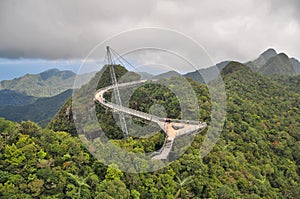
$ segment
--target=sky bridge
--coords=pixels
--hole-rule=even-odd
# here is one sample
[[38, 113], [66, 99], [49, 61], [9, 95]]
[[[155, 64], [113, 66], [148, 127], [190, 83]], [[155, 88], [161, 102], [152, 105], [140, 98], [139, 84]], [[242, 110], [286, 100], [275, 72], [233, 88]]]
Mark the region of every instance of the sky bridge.
[[[134, 81], [122, 83], [118, 83], [117, 80], [114, 68], [115, 64], [111, 54], [116, 54], [118, 60], [122, 63], [121, 59], [132, 66], [130, 63], [108, 46], [107, 47], [107, 54], [106, 56], [111, 75], [112, 85], [104, 88], [99, 89], [95, 94], [94, 101], [99, 103], [106, 107], [111, 109], [119, 113], [120, 125], [126, 139], [128, 136], [128, 131], [124, 114], [127, 114], [133, 116], [152, 122], [157, 123], [160, 127], [166, 134], [166, 138], [162, 147], [159, 151], [152, 153], [152, 159], [163, 160], [167, 159], [170, 152], [171, 152], [173, 144], [176, 138], [177, 137], [195, 133], [199, 130], [204, 128], [208, 125], [204, 122], [189, 120], [181, 120], [169, 118], [164, 118], [154, 115], [129, 108], [122, 105], [119, 89], [121, 87], [128, 87], [145, 83], [151, 81], [153, 82], [158, 80], [153, 79], [149, 80], [144, 80]], [[104, 98], [104, 94], [110, 90], [114, 91], [116, 101], [115, 103], [111, 102]]]

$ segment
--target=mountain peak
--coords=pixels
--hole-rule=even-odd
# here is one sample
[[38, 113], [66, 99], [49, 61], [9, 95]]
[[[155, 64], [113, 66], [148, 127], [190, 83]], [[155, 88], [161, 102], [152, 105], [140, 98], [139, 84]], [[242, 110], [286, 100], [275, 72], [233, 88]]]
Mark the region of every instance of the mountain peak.
[[54, 69], [50, 69], [43, 72], [39, 74], [42, 80], [46, 80], [54, 76], [60, 77], [64, 80], [69, 78], [71, 77], [75, 77], [76, 74], [74, 72], [66, 70], [62, 71], [58, 70], [60, 69], [55, 68]]
[[153, 79], [162, 79], [169, 78], [177, 76], [181, 76], [181, 74], [175, 71], [172, 70], [155, 76], [154, 75]]
[[271, 58], [257, 71], [264, 75], [276, 75], [274, 74], [281, 75], [295, 75], [297, 74], [295, 69], [291, 62], [290, 61], [289, 57], [285, 54], [283, 53], [281, 53]]
[[292, 57], [291, 56], [290, 61], [295, 62], [300, 62], [294, 57]]
[[66, 70], [62, 71], [58, 69], [50, 69], [38, 74], [28, 74], [24, 76], [12, 80], [0, 81], [0, 90], [7, 89], [22, 92], [26, 94], [31, 96], [42, 97], [49, 97], [54, 96], [69, 88], [73, 88], [74, 82], [76, 75], [74, 72]]
[[43, 72], [42, 73], [55, 72], [59, 72], [60, 70], [56, 68], [54, 68], [46, 70]]
[[282, 53], [278, 54], [278, 58], [279, 57], [282, 59], [289, 60], [289, 58], [285, 53]]
[[246, 63], [247, 66], [254, 70], [258, 70], [259, 69], [266, 64], [269, 59], [277, 55], [277, 53], [273, 48], [269, 48], [263, 52], [258, 58], [252, 61]]
[[223, 68], [221, 72], [222, 76], [231, 74], [235, 72], [244, 70], [246, 71], [250, 71], [251, 73], [251, 69], [243, 64], [235, 61], [232, 61], [230, 62]]
[[261, 54], [260, 56], [268, 57], [269, 58], [277, 55], [277, 53], [275, 49], [271, 48], [268, 49]]

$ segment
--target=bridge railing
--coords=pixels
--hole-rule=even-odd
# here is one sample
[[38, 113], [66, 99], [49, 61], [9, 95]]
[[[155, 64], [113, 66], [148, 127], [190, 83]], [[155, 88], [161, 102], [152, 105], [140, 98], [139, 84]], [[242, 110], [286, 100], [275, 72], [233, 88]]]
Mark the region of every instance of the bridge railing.
[[202, 123], [201, 127], [200, 125], [199, 125], [192, 128], [190, 128], [186, 130], [182, 130], [176, 133], [176, 137], [183, 136], [183, 135], [192, 133], [198, 131], [200, 129], [202, 129], [207, 126], [206, 123]]
[[140, 117], [147, 120], [154, 121], [160, 121], [161, 119], [160, 117], [156, 116], [146, 113], [139, 111], [126, 107], [122, 106], [109, 102], [106, 102], [102, 104], [118, 111], [124, 112], [135, 116]]

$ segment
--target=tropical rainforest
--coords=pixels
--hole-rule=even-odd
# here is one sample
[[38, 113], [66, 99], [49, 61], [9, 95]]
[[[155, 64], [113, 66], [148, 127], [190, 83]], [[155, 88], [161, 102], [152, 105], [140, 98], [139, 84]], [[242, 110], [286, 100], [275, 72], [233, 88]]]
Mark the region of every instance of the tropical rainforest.
[[[266, 77], [244, 65], [237, 62], [230, 62], [221, 71], [227, 95], [227, 110], [226, 121], [220, 137], [212, 151], [206, 156], [201, 158], [198, 153], [204, 138], [206, 130], [196, 135], [191, 145], [181, 157], [162, 169], [147, 173], [134, 173], [122, 172], [116, 164], [105, 165], [91, 155], [81, 142], [77, 134], [72, 115], [72, 102], [70, 98], [45, 129], [32, 122], [28, 121], [17, 123], [0, 118], [0, 198], [7, 198], [99, 198], [103, 199], [128, 198], [228, 198], [300, 198], [300, 105], [299, 76], [274, 76]], [[102, 107], [98, 107], [98, 121], [110, 134], [116, 145], [138, 153], [153, 151], [157, 150], [162, 144], [164, 137], [163, 132], [158, 132], [150, 139], [140, 139], [132, 137], [128, 139], [121, 139], [120, 129], [113, 125], [111, 112]], [[158, 98], [150, 93], [160, 94], [165, 91], [159, 87], [150, 86], [140, 89], [132, 98], [131, 107], [148, 112], [147, 98], [141, 98], [146, 94], [160, 102], [170, 116], [178, 117], [176, 99], [171, 95], [167, 104], [163, 98]], [[200, 110], [201, 120], [209, 123], [210, 107], [209, 92], [206, 85], [188, 79], [197, 94]], [[98, 88], [110, 84], [109, 76], [104, 76], [103, 82], [98, 84]], [[117, 78], [126, 72], [125, 68], [118, 66], [116, 70]]]

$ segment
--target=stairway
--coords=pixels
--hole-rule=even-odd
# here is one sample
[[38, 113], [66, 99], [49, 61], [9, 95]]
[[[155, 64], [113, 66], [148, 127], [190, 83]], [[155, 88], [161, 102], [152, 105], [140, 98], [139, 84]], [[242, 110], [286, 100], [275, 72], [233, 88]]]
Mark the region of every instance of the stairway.
[[152, 159], [160, 160], [164, 160], [167, 159], [168, 156], [172, 148], [174, 141], [174, 139], [169, 139], [167, 137], [165, 143], [161, 149], [158, 153], [158, 154], [152, 157]]

